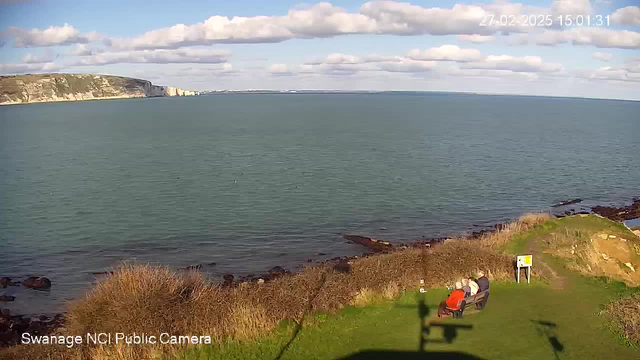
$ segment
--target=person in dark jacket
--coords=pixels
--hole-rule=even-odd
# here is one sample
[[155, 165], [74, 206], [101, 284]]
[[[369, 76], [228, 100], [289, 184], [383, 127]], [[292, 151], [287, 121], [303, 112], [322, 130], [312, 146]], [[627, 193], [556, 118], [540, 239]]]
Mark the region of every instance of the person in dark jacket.
[[484, 291], [489, 290], [489, 281], [485, 275], [484, 271], [481, 270], [477, 272], [478, 277], [476, 283], [478, 284], [479, 288], [479, 292], [483, 292]]

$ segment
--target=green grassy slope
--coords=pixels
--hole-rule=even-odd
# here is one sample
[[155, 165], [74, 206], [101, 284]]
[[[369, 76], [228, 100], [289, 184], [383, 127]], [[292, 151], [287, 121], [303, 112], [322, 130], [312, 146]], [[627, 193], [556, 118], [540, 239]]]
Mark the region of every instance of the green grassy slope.
[[[395, 302], [387, 302], [361, 308], [349, 307], [336, 315], [315, 314], [304, 321], [297, 335], [295, 324], [284, 325], [273, 335], [256, 341], [235, 342], [192, 349], [180, 356], [184, 360], [207, 359], [326, 359], [349, 358], [355, 359], [386, 358], [452, 358], [441, 355], [443, 351], [468, 354], [457, 358], [511, 359], [640, 359], [640, 349], [629, 346], [611, 330], [610, 321], [601, 311], [604, 304], [639, 290], [609, 279], [585, 277], [567, 269], [562, 261], [538, 251], [537, 246], [548, 239], [552, 232], [580, 229], [584, 231], [605, 231], [630, 237], [627, 229], [607, 220], [591, 216], [554, 219], [525, 234], [518, 235], [504, 250], [511, 253], [522, 253], [534, 249], [538, 257], [533, 260], [547, 263], [563, 281], [563, 286], [559, 287], [537, 281], [531, 284], [493, 283], [487, 309], [479, 312], [473, 310], [466, 312], [463, 319], [439, 319], [434, 316], [436, 306], [447, 294], [446, 289], [429, 289], [426, 296], [409, 292]], [[420, 313], [421, 298], [429, 309]]]

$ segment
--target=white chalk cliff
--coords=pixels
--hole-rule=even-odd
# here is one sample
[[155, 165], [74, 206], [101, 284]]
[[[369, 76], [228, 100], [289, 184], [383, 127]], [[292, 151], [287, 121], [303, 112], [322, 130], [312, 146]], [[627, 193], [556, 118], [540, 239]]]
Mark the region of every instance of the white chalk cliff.
[[103, 75], [79, 74], [39, 74], [33, 75], [0, 76], [0, 105], [46, 102], [126, 98], [156, 97], [169, 96], [189, 96], [198, 95], [198, 92], [173, 87], [153, 85], [150, 81], [131, 78]]

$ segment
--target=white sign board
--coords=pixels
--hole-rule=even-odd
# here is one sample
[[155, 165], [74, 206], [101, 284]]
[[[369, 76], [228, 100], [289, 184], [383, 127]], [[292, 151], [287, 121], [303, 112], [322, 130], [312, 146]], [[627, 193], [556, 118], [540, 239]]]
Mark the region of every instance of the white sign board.
[[532, 265], [532, 255], [524, 255], [520, 256], [517, 256], [517, 267], [531, 267]]
[[528, 283], [530, 283], [530, 279], [532, 262], [532, 255], [520, 255], [522, 256], [517, 256], [516, 262], [517, 268], [517, 281], [519, 284], [520, 280], [520, 269], [522, 268], [526, 268], [527, 279]]

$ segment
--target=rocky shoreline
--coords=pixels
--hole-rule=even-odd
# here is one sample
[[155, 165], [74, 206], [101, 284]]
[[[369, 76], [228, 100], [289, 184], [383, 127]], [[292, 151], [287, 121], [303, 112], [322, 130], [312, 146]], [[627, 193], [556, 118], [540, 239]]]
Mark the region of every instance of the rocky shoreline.
[[[11, 346], [19, 343], [21, 334], [26, 332], [38, 335], [46, 335], [51, 334], [64, 325], [65, 316], [62, 312], [50, 317], [42, 315], [34, 319], [18, 314], [14, 315], [7, 309], [0, 309], [0, 346]], [[407, 243], [393, 243], [359, 235], [344, 235], [343, 238], [348, 242], [360, 245], [367, 249], [362, 255], [336, 257], [316, 263], [332, 266], [336, 271], [349, 271], [351, 261], [355, 259], [412, 247], [431, 247], [443, 242], [448, 238], [433, 238]], [[628, 206], [619, 207], [611, 206], [594, 206], [588, 211], [584, 209], [575, 209], [561, 210], [565, 207], [580, 203], [582, 199], [573, 199], [560, 202], [551, 206], [554, 217], [560, 217], [593, 213], [619, 222], [640, 218], [640, 198], [633, 198], [633, 202]], [[221, 286], [226, 287], [234, 287], [253, 282], [264, 283], [293, 273], [280, 266], [274, 266], [265, 273], [261, 274], [251, 274], [237, 277], [230, 273], [224, 274]], [[1, 277], [0, 282], [0, 288], [6, 288], [12, 286], [23, 286], [36, 291], [46, 291], [52, 286], [51, 281], [45, 277], [29, 277], [23, 281], [13, 281], [8, 277]], [[484, 229], [472, 232], [466, 237], [470, 239], [479, 238], [485, 234], [497, 231], [503, 228], [504, 223], [499, 223]], [[203, 264], [196, 264], [177, 270], [186, 271], [199, 271], [203, 268]], [[14, 296], [0, 295], [0, 303], [8, 302], [17, 300]], [[112, 271], [92, 273], [97, 276], [104, 275], [112, 275]], [[215, 266], [214, 262], [206, 266]], [[313, 263], [310, 258], [307, 263]], [[322, 253], [318, 255], [326, 255]]]

